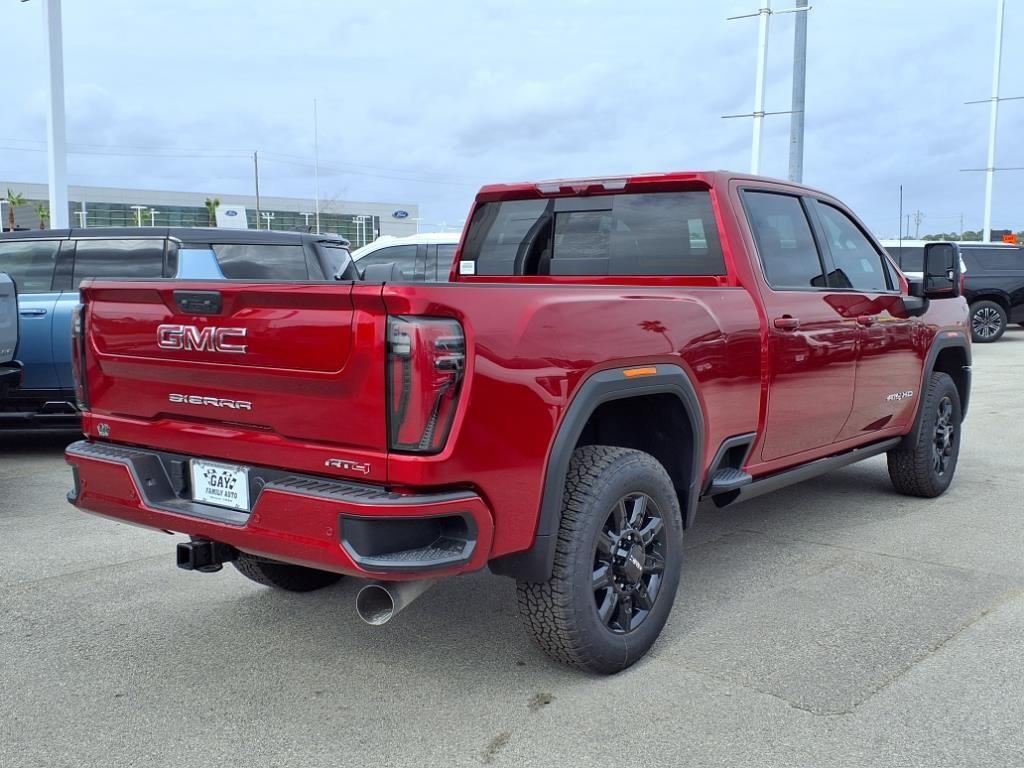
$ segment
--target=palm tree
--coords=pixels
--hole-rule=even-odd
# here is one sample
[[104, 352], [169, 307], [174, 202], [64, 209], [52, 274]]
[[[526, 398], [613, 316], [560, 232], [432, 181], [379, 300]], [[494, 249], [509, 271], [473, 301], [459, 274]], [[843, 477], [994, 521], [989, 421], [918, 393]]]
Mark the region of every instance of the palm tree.
[[44, 230], [48, 228], [49, 215], [48, 206], [46, 202], [41, 202], [36, 205], [36, 210], [39, 217], [39, 229]]
[[16, 227], [15, 216], [15, 208], [25, 205], [25, 200], [23, 195], [13, 193], [8, 187], [6, 197], [8, 205], [8, 224], [9, 230], [13, 231]]
[[205, 205], [208, 215], [208, 226], [212, 227], [216, 227], [216, 212], [220, 202], [219, 198], [206, 198]]

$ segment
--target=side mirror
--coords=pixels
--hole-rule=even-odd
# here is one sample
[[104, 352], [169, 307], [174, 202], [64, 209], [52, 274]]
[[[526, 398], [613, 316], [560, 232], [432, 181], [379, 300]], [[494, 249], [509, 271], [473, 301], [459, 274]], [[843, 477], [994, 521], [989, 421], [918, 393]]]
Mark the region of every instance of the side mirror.
[[936, 242], [926, 244], [924, 248], [923, 271], [923, 284], [922, 291], [925, 298], [933, 299], [954, 298], [960, 296], [961, 259], [958, 245], [950, 242]]

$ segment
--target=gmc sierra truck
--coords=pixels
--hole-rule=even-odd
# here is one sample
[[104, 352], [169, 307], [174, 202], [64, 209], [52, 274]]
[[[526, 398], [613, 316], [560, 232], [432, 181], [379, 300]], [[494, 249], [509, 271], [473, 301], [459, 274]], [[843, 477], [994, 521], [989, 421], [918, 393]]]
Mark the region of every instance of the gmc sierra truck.
[[955, 472], [970, 387], [970, 345], [956, 244], [930, 244], [921, 281], [908, 282], [864, 225], [837, 199], [808, 187], [723, 171], [485, 186], [478, 192], [447, 283], [403, 282], [401, 272], [385, 264], [370, 266], [359, 281], [329, 284], [245, 280], [86, 282], [73, 321], [74, 363], [85, 438], [66, 450], [75, 480], [68, 499], [81, 509], [156, 530], [189, 535], [176, 549], [179, 567], [210, 572], [228, 562], [257, 583], [292, 591], [316, 590], [347, 576], [369, 580], [357, 595], [357, 610], [369, 623], [384, 623], [438, 578], [485, 569], [514, 578], [526, 625], [548, 655], [586, 669], [610, 674], [631, 665], [653, 645], [671, 610], [680, 580], [683, 533], [692, 526], [700, 499], [720, 508], [884, 452], [895, 491], [924, 498], [943, 494]]

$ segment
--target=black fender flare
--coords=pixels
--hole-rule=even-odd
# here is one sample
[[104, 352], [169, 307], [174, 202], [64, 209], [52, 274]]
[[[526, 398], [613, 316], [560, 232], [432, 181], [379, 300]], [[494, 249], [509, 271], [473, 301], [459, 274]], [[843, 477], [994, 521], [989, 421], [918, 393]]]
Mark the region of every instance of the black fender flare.
[[917, 409], [911, 430], [903, 439], [899, 448], [911, 448], [917, 444], [921, 422], [923, 389], [927, 384], [928, 378], [935, 369], [935, 364], [940, 353], [946, 349], [957, 348], [963, 351], [965, 361], [963, 368], [965, 386], [961, 398], [961, 420], [966, 417], [970, 398], [971, 382], [971, 350], [965, 332], [957, 330], [942, 330], [937, 334], [930, 347], [923, 366], [921, 384], [918, 399]]
[[581, 383], [567, 408], [553, 439], [547, 462], [538, 522], [533, 546], [526, 550], [491, 560], [490, 570], [494, 573], [528, 581], [545, 581], [551, 576], [561, 515], [565, 482], [572, 453], [588, 420], [598, 406], [609, 401], [653, 394], [672, 394], [679, 398], [689, 418], [693, 435], [692, 458], [682, 513], [684, 528], [692, 525], [700, 495], [700, 488], [703, 471], [704, 425], [703, 411], [693, 383], [683, 367], [672, 364], [656, 364], [654, 374], [627, 378], [622, 367], [595, 372]]

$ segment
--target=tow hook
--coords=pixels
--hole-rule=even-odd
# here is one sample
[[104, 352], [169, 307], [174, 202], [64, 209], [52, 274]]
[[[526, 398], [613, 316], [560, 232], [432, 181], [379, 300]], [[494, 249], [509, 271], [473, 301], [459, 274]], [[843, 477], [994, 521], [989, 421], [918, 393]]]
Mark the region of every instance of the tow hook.
[[237, 559], [238, 552], [234, 547], [214, 541], [202, 539], [196, 539], [189, 542], [179, 543], [176, 551], [177, 567], [186, 570], [192, 570], [204, 573], [213, 573], [222, 569], [224, 563]]

